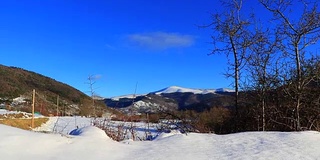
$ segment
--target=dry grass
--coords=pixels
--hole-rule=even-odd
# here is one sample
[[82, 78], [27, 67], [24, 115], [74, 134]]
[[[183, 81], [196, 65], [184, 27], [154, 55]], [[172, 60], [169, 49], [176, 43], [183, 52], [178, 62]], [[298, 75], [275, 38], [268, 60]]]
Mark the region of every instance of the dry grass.
[[[9, 118], [5, 119], [0, 119], [0, 124], [3, 124], [27, 130], [31, 130], [31, 119], [16, 119]], [[34, 121], [34, 126], [35, 128], [40, 126], [44, 123], [45, 123], [50, 119], [46, 118], [35, 118]]]

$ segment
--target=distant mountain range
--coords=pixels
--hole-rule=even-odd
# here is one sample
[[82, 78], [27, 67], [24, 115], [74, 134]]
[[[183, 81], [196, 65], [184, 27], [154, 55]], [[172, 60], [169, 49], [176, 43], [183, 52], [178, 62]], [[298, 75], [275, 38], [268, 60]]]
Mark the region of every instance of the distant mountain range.
[[142, 95], [137, 95], [135, 98], [134, 95], [130, 95], [107, 98], [104, 100], [107, 106], [109, 107], [118, 109], [126, 113], [130, 112], [141, 113], [149, 112], [153, 113], [157, 112], [162, 109], [179, 110], [188, 110], [203, 111], [212, 107], [218, 106], [225, 107], [230, 107], [233, 103], [233, 97], [234, 91], [229, 89], [222, 88], [218, 89], [195, 89], [185, 88], [176, 86], [172, 86], [157, 91]]
[[[90, 97], [78, 90], [66, 84], [57, 81], [53, 79], [34, 72], [15, 67], [9, 67], [0, 65], [0, 105], [3, 107], [9, 104], [18, 105], [30, 109], [32, 90], [35, 89], [37, 93], [36, 106], [36, 111], [39, 111], [44, 114], [52, 114], [56, 113], [56, 108], [57, 96], [59, 96], [59, 102], [60, 110], [63, 110], [64, 114], [78, 114], [85, 115], [92, 114], [92, 108], [90, 108], [92, 101]], [[220, 106], [227, 107], [232, 105], [233, 101], [233, 91], [229, 89], [192, 89], [175, 86], [171, 86], [160, 90], [141, 95], [129, 95], [103, 99], [102, 97], [93, 97], [97, 102], [96, 104], [101, 112], [105, 107], [104, 102], [108, 107], [115, 108], [125, 113], [132, 112], [138, 113], [153, 112], [157, 112], [162, 109], [179, 110], [190, 110], [202, 111], [215, 106]], [[18, 96], [21, 101], [15, 100]], [[26, 103], [20, 105], [20, 102]]]

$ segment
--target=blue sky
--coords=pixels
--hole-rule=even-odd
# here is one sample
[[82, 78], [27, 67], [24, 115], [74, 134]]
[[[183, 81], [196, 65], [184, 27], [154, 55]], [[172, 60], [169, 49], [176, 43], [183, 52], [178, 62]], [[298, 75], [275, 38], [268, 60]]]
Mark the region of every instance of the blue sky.
[[89, 75], [96, 75], [95, 92], [101, 96], [108, 97], [130, 94], [134, 92], [136, 84], [138, 82], [137, 93], [145, 93], [158, 90], [173, 85], [190, 88], [231, 88], [232, 79], [226, 79], [223, 74], [227, 68], [227, 61], [224, 55], [217, 55], [207, 56], [212, 48], [210, 43], [212, 31], [208, 29], [200, 29], [196, 26], [210, 23], [210, 13], [214, 13], [220, 6], [216, 1], [210, 0], [195, 1], [171, 0], [152, 1], [142, 0], [100, 0], [92, 0], [88, 1], [82, 0], [37, 0], [29, 1], [12, 0], [1, 2], [0, 9], [0, 55], [1, 53], [0, 64], [19, 67], [39, 73], [70, 85], [88, 94], [89, 87], [86, 83]]

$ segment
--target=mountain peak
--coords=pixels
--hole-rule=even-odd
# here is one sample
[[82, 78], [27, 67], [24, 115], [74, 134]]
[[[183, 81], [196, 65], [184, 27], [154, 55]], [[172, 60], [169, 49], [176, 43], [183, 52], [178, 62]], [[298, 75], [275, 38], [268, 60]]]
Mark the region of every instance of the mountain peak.
[[172, 86], [165, 88], [158, 91], [152, 93], [158, 94], [169, 93], [174, 93], [178, 92], [183, 93], [189, 93], [200, 94], [215, 93], [216, 91], [217, 90], [209, 89], [197, 89], [185, 88], [177, 86]]

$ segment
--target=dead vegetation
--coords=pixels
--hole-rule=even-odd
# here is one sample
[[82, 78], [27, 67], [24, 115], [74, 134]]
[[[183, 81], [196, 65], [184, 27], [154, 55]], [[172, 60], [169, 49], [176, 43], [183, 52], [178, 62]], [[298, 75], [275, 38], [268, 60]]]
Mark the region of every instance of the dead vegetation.
[[[18, 114], [6, 114], [0, 115], [0, 124], [2, 124], [10, 126], [27, 130], [31, 130], [31, 118], [26, 117], [26, 115], [21, 113], [16, 113]], [[39, 127], [43, 124], [47, 122], [50, 119], [46, 118], [35, 118], [34, 121], [34, 128]]]

